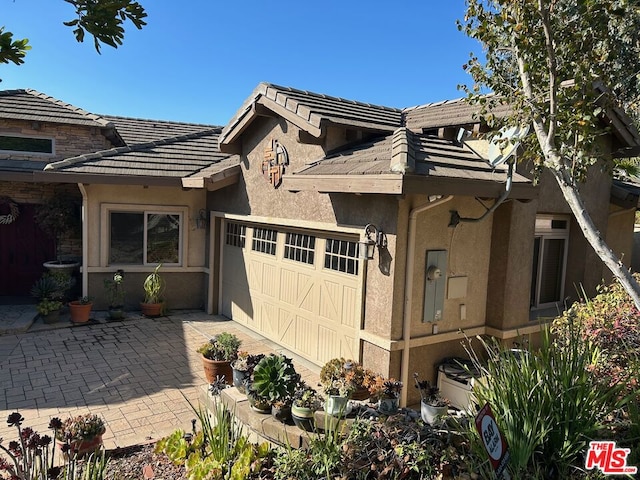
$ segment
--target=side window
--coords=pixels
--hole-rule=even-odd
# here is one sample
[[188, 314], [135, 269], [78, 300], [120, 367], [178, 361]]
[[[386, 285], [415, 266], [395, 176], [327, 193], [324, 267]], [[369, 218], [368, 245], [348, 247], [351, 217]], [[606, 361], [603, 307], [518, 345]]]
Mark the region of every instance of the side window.
[[18, 136], [0, 135], [0, 151], [13, 152], [28, 154], [49, 155], [54, 154], [54, 140], [50, 138], [24, 137]]
[[182, 214], [178, 213], [135, 211], [120, 212], [116, 211], [109, 211], [109, 264], [137, 264], [142, 265], [163, 263], [177, 265], [181, 264], [182, 230]]
[[531, 290], [531, 308], [542, 308], [552, 306], [563, 300], [564, 296], [564, 284], [569, 235], [569, 219], [563, 216], [539, 215], [536, 219], [534, 251]]

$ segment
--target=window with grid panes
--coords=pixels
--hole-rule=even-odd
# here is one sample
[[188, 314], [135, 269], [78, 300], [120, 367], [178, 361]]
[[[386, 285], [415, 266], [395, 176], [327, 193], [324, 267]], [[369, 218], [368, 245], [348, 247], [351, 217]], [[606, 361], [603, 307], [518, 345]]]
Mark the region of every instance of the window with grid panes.
[[358, 246], [357, 242], [333, 239], [327, 239], [324, 260], [324, 268], [353, 275], [358, 275], [359, 260], [358, 259]]
[[244, 248], [246, 239], [246, 225], [234, 222], [228, 222], [226, 225], [226, 234], [225, 239], [226, 245]]
[[262, 228], [257, 227], [253, 229], [252, 250], [275, 256], [276, 252], [277, 238], [277, 231], [272, 229]]
[[315, 253], [315, 245], [316, 237], [311, 235], [291, 232], [286, 233], [285, 243], [284, 258], [295, 261], [311, 265], [314, 265]]

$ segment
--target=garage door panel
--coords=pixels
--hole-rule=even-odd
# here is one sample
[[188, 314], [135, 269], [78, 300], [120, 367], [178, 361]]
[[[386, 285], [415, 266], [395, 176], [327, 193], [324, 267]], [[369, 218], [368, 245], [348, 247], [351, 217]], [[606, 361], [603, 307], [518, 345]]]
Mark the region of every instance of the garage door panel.
[[[315, 265], [282, 258], [284, 248], [279, 244], [276, 257], [251, 250], [251, 240], [247, 239], [246, 248], [241, 248], [225, 245], [223, 251], [222, 305], [223, 313], [285, 347], [319, 365], [332, 358], [342, 356], [359, 359], [358, 330], [360, 325], [362, 277], [324, 267], [324, 240], [316, 241]], [[284, 242], [285, 234], [277, 237]]]
[[342, 325], [355, 329], [359, 328], [359, 319], [357, 315], [358, 309], [358, 292], [356, 288], [344, 285], [342, 288], [342, 300], [341, 304], [342, 308], [340, 319]]
[[313, 322], [304, 317], [296, 316], [296, 334], [295, 349], [297, 352], [302, 353], [310, 359], [316, 361], [317, 357], [318, 342], [316, 342], [317, 335], [315, 333], [315, 326]]

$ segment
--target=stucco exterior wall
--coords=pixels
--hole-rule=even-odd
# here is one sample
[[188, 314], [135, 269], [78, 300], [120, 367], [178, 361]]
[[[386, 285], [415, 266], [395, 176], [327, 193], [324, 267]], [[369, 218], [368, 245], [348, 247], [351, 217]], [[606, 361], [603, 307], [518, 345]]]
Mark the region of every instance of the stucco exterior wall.
[[[618, 207], [611, 206], [609, 215], [608, 228], [605, 239], [608, 245], [627, 267], [631, 266], [633, 253], [634, 235], [635, 208], [629, 209], [622, 209]], [[613, 276], [607, 267], [603, 265], [602, 277], [606, 283], [610, 282]]]
[[[372, 223], [385, 232], [389, 244], [386, 250], [376, 251], [374, 260], [367, 262], [365, 280], [366, 301], [363, 307], [363, 322], [365, 331], [385, 339], [391, 339], [398, 331], [392, 332], [393, 304], [393, 284], [395, 275], [397, 218], [398, 201], [394, 197], [378, 195], [327, 194], [307, 191], [289, 192], [281, 188], [274, 188], [264, 176], [261, 171], [265, 148], [271, 145], [271, 140], [275, 139], [288, 150], [289, 164], [285, 172], [290, 173], [300, 169], [306, 164], [322, 158], [327, 150], [345, 142], [344, 131], [330, 128], [323, 145], [311, 145], [298, 143], [298, 129], [285, 121], [269, 118], [261, 118], [253, 123], [243, 134], [242, 176], [238, 184], [210, 193], [207, 202], [208, 209], [229, 214], [247, 215], [247, 222], [253, 217], [276, 224], [280, 222], [304, 222], [307, 228], [331, 231], [336, 227], [353, 227], [353, 241], [358, 241], [366, 224]], [[363, 348], [363, 359], [365, 363], [379, 359], [378, 348], [371, 345]], [[383, 363], [388, 369], [388, 362]]]
[[200, 210], [206, 208], [206, 192], [202, 190], [191, 190], [185, 191], [179, 188], [161, 187], [94, 185], [86, 185], [87, 201], [87, 210], [86, 214], [88, 243], [87, 248], [87, 259], [89, 295], [95, 298], [98, 305], [103, 305], [105, 301], [104, 296], [103, 280], [120, 267], [125, 271], [126, 279], [127, 302], [133, 306], [143, 298], [142, 284], [146, 276], [153, 270], [153, 266], [131, 265], [110, 265], [105, 260], [105, 253], [108, 248], [108, 223], [102, 217], [102, 204], [138, 205], [148, 207], [186, 207], [186, 218], [183, 224], [183, 264], [179, 266], [163, 266], [161, 272], [167, 284], [165, 295], [169, 308], [204, 308], [207, 288], [208, 272], [205, 261], [206, 229], [198, 229], [195, 220]]
[[12, 135], [25, 136], [54, 139], [55, 155], [29, 155], [16, 152], [11, 154], [12, 158], [45, 161], [56, 161], [90, 152], [111, 148], [111, 143], [104, 137], [99, 128], [72, 125], [54, 124], [16, 120], [2, 119], [0, 126], [0, 133]]
[[535, 234], [535, 219], [537, 204], [534, 202], [524, 203], [516, 201], [509, 201], [500, 206], [494, 213], [491, 247], [491, 262], [488, 279], [487, 316], [487, 325], [502, 330], [508, 330], [527, 325], [529, 321], [529, 311], [533, 261], [533, 249]]

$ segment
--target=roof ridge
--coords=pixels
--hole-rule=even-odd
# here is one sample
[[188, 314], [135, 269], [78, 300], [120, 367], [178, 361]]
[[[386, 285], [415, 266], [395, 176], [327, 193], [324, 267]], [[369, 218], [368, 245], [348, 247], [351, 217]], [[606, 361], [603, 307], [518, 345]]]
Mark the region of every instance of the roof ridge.
[[157, 146], [166, 145], [177, 142], [201, 137], [212, 134], [219, 133], [220, 128], [215, 128], [189, 134], [185, 134], [172, 137], [169, 137], [154, 141], [140, 143], [129, 146], [123, 146], [80, 155], [51, 163], [46, 166], [44, 170], [54, 170], [60, 167], [70, 166], [87, 160], [91, 160], [108, 157], [116, 154], [134, 152]]
[[179, 121], [168, 120], [160, 119], [142, 118], [138, 117], [131, 117], [116, 115], [105, 114], [100, 116], [103, 118], [108, 118], [128, 120], [133, 120], [145, 122], [160, 122], [174, 124], [178, 125], [206, 127], [213, 128], [218, 128], [222, 130], [223, 126], [221, 126], [210, 124], [195, 123]]
[[104, 127], [114, 127], [113, 123], [104, 119], [100, 116], [87, 111], [79, 107], [70, 104], [56, 98], [33, 89], [24, 89], [25, 93], [29, 94], [41, 99], [48, 101], [73, 112], [81, 115], [100, 124]]
[[267, 86], [286, 91], [298, 93], [337, 101], [353, 105], [358, 105], [368, 107], [378, 108], [389, 111], [401, 113], [404, 110], [398, 108], [375, 104], [349, 99], [342, 97], [337, 97], [321, 93], [314, 92], [306, 90], [302, 90], [291, 87], [287, 87], [265, 82], [261, 82]]

